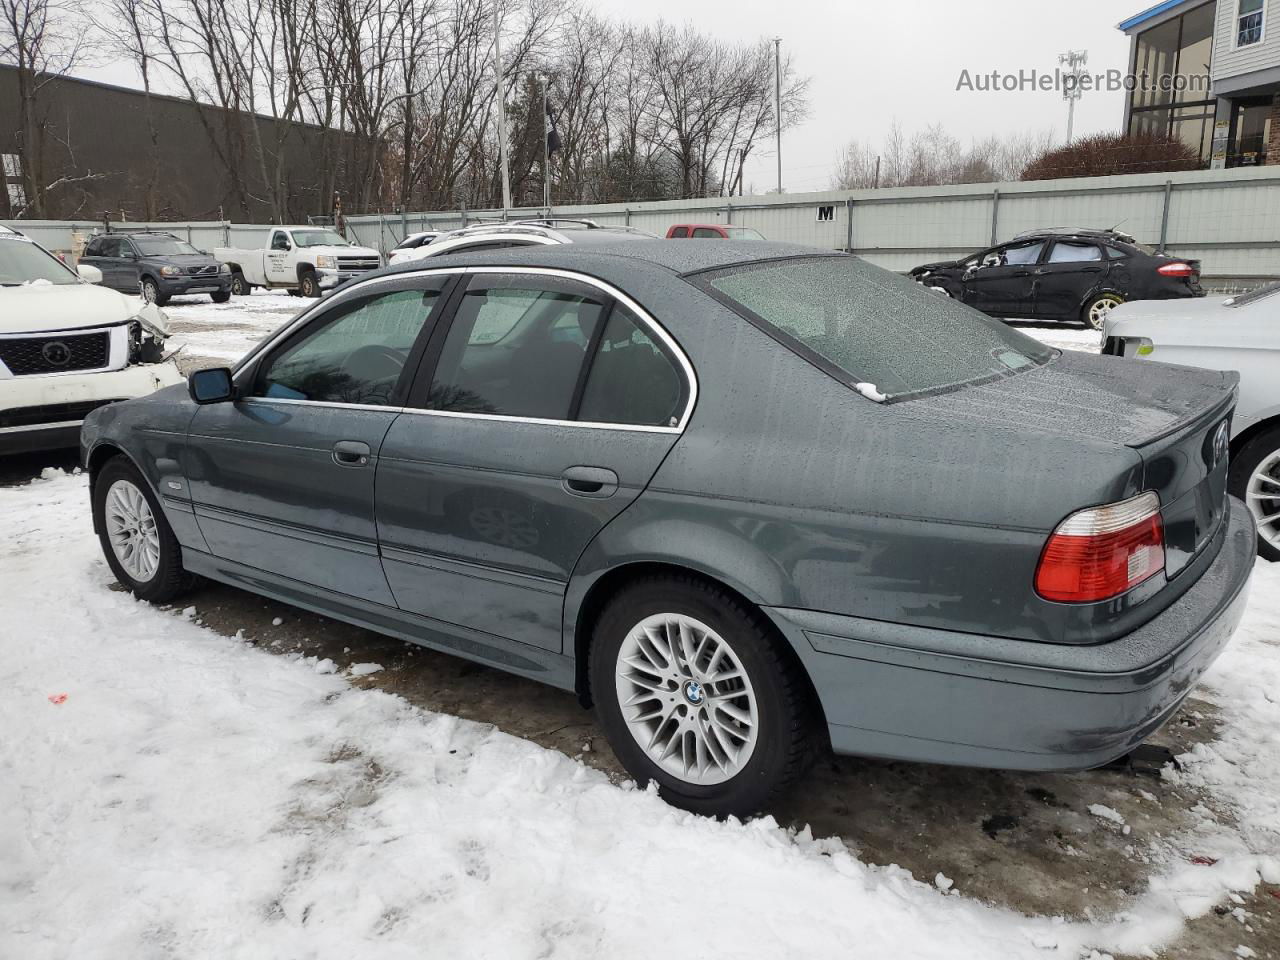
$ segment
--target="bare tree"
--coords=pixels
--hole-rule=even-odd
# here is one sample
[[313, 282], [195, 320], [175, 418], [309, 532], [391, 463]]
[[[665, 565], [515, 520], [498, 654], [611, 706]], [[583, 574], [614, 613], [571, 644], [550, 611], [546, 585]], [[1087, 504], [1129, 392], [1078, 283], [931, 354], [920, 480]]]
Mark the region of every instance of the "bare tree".
[[1031, 160], [1053, 143], [1053, 131], [1021, 133], [1008, 138], [990, 137], [972, 143], [966, 148], [940, 124], [934, 124], [908, 138], [896, 120], [891, 126], [880, 148], [859, 140], [850, 141], [838, 154], [832, 180], [832, 189], [862, 189], [874, 187], [921, 186], [1018, 180]]
[[61, 0], [0, 0], [0, 59], [16, 65], [19, 108], [17, 137], [22, 197], [4, 197], [12, 216], [45, 217], [49, 193], [74, 181], [75, 177], [60, 177], [50, 182], [49, 155], [51, 126], [45, 94], [52, 81], [69, 73], [86, 53], [86, 32], [78, 8]]

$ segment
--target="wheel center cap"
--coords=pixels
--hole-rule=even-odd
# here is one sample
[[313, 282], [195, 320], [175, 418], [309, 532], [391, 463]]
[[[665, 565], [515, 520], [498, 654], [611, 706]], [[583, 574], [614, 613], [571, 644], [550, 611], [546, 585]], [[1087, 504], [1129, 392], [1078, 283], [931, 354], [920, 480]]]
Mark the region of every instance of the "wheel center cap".
[[683, 687], [683, 693], [687, 701], [692, 705], [697, 706], [702, 704], [705, 699], [705, 693], [701, 684], [695, 680], [688, 680]]

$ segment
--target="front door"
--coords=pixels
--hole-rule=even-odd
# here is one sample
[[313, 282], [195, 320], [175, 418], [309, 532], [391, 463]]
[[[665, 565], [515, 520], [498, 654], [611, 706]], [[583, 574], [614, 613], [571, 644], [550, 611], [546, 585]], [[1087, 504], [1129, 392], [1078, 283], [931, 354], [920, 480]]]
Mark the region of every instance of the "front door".
[[375, 291], [340, 299], [236, 376], [243, 400], [200, 407], [190, 426], [185, 467], [198, 524], [211, 552], [219, 557], [304, 584], [382, 605], [395, 606], [378, 557], [374, 516], [374, 482], [384, 437], [399, 413], [410, 370], [417, 366], [416, 348], [447, 280], [437, 276], [375, 285]]
[[265, 257], [265, 272], [267, 281], [272, 284], [282, 284], [292, 282], [297, 280], [296, 270], [291, 263], [289, 255], [292, 249], [292, 243], [289, 234], [283, 230], [275, 230], [272, 234], [270, 245]]
[[400, 608], [443, 622], [560, 652], [562, 606], [568, 579], [580, 555], [599, 530], [635, 500], [681, 433], [690, 389], [687, 363], [636, 306], [618, 301], [600, 287], [534, 270], [473, 274], [447, 325], [437, 329], [411, 398], [411, 409], [395, 422], [384, 441], [377, 479], [377, 523], [386, 574]]
[[1086, 297], [1102, 282], [1107, 266], [1101, 247], [1088, 240], [1054, 240], [1046, 261], [1034, 269], [1036, 317], [1056, 321], [1076, 321], [1081, 319], [1081, 311]]
[[963, 277], [965, 303], [993, 316], [1028, 318], [1035, 316], [1032, 289], [1032, 273], [1041, 256], [1045, 245], [1043, 240], [1027, 240], [1004, 245], [986, 252]]

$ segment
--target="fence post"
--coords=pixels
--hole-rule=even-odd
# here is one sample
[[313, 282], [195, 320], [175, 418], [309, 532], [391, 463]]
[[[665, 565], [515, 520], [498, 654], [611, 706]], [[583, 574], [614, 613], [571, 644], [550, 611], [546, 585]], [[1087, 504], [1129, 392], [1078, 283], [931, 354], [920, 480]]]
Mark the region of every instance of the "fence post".
[[230, 222], [224, 220], [223, 223], [224, 243], [224, 247], [231, 247], [230, 238]]
[[852, 197], [846, 198], [846, 218], [847, 222], [846, 243], [846, 252], [853, 253], [853, 248], [854, 230], [853, 226], [854, 204]]
[[998, 212], [1000, 193], [998, 188], [993, 188], [992, 193], [992, 206], [991, 223], [990, 246], [995, 246], [998, 242]]
[[725, 219], [726, 225], [733, 225], [732, 214], [732, 205], [726, 202], [725, 209]]
[[465, 203], [461, 203], [460, 206], [461, 224], [462, 228], [466, 228], [468, 224], [468, 221]]
[[631, 220], [631, 210], [628, 206], [624, 210], [624, 225], [630, 226]]
[[1170, 213], [1171, 197], [1174, 183], [1170, 180], [1166, 180], [1163, 197], [1163, 203], [1162, 218], [1159, 247], [1158, 252], [1163, 255], [1166, 251], [1166, 246]]

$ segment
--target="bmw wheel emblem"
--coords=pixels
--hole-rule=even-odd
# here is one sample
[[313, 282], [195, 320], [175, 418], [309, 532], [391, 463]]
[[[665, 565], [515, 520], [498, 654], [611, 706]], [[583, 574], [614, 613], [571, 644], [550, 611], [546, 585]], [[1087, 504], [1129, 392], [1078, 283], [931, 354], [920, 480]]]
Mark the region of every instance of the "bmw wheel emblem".
[[690, 680], [685, 683], [683, 692], [686, 699], [689, 703], [695, 706], [701, 705], [705, 698], [705, 693], [703, 688], [700, 683], [694, 680]]
[[52, 366], [64, 366], [71, 360], [71, 351], [68, 345], [61, 341], [50, 341], [43, 345], [41, 354], [45, 361]]

